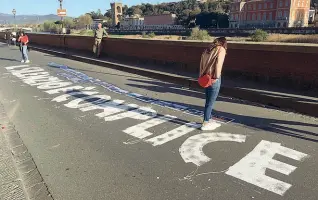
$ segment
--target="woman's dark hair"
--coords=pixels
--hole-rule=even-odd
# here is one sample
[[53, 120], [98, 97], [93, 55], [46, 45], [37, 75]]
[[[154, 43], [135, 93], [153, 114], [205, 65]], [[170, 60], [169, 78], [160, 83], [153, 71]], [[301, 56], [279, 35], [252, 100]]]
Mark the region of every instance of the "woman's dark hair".
[[206, 49], [207, 53], [211, 53], [214, 48], [218, 46], [221, 46], [227, 50], [227, 41], [225, 37], [218, 37], [220, 38], [216, 38], [213, 42], [207, 49], [207, 51]]
[[23, 34], [23, 36], [26, 34], [24, 33], [26, 32], [22, 31], [21, 30], [20, 35]]

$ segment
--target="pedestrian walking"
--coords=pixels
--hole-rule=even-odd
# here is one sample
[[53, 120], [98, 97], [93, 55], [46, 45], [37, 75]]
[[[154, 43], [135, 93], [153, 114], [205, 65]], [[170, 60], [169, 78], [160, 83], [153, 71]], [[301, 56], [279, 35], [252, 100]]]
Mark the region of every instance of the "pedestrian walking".
[[20, 31], [20, 36], [18, 40], [20, 42], [21, 46], [22, 56], [22, 61], [20, 62], [24, 63], [28, 63], [30, 62], [28, 58], [28, 52], [27, 50], [28, 46], [27, 46], [29, 42], [28, 36], [22, 31], [21, 33]]
[[10, 46], [11, 44], [11, 37], [12, 39], [11, 31], [9, 30], [7, 30], [5, 35], [6, 37], [7, 45]]
[[103, 35], [104, 36], [108, 37], [108, 34], [104, 28], [102, 28], [102, 24], [100, 23], [99, 22], [98, 27], [95, 31], [94, 36], [94, 40], [93, 51], [96, 57], [100, 57], [100, 53], [102, 48], [101, 42], [102, 42]]
[[15, 47], [16, 45], [16, 32], [12, 32], [12, 39], [11, 39]]
[[204, 117], [202, 126], [200, 130], [213, 130], [219, 127], [221, 125], [212, 119], [212, 110], [215, 102], [218, 96], [221, 84], [221, 79], [222, 69], [227, 49], [227, 42], [225, 37], [221, 37], [214, 40], [212, 44], [204, 51], [201, 57], [200, 67], [199, 84], [205, 88], [205, 93], [206, 99], [204, 111]]
[[19, 47], [20, 52], [22, 52], [22, 46], [20, 41], [19, 40], [21, 32], [21, 30], [19, 30], [16, 35], [17, 46]]

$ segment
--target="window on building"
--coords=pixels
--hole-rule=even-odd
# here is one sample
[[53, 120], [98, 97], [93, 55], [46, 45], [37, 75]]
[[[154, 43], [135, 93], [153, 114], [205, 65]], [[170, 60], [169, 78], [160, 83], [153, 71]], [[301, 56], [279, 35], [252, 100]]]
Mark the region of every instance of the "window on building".
[[252, 15], [252, 19], [253, 21], [256, 20], [256, 14], [254, 12]]
[[235, 16], [236, 21], [237, 20], [239, 19], [239, 15], [237, 13]]
[[270, 3], [270, 8], [273, 9], [273, 3]]
[[304, 7], [304, 2], [303, 0], [301, 6]]
[[256, 10], [256, 4], [253, 4], [253, 10]]
[[300, 4], [300, 1], [298, 1], [297, 5], [299, 8]]
[[279, 11], [278, 13], [278, 17], [280, 17], [281, 19], [282, 15], [282, 11]]
[[266, 19], [266, 13], [264, 11], [263, 15], [263, 19], [261, 19], [265, 21]]
[[288, 14], [287, 11], [284, 11], [284, 17], [287, 17]]
[[264, 3], [264, 9], [267, 9], [267, 3]]
[[279, 2], [279, 7], [283, 7], [283, 1], [281, 0]]
[[269, 15], [268, 19], [271, 20], [272, 20], [272, 12], [270, 12]]
[[249, 12], [247, 15], [247, 20], [251, 20], [251, 14]]
[[289, 0], [285, 0], [285, 6], [288, 7], [289, 5]]
[[262, 8], [262, 4], [258, 4], [258, 9], [261, 10]]
[[257, 18], [257, 20], [261, 20], [261, 13], [258, 13]]

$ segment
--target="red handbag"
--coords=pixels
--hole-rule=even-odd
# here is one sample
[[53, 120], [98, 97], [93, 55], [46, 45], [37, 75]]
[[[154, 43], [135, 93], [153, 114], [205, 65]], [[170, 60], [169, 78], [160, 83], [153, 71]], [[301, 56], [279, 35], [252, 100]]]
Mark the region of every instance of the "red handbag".
[[210, 86], [215, 83], [217, 79], [212, 79], [210, 75], [206, 74], [204, 75], [200, 77], [199, 76], [198, 82], [201, 87], [206, 88]]

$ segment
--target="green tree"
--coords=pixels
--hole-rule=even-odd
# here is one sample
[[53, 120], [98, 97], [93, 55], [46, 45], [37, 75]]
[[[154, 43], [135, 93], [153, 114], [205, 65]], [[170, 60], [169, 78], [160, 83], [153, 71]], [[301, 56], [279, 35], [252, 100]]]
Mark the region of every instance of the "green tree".
[[128, 6], [126, 5], [125, 4], [122, 8], [123, 15], [127, 15]]
[[187, 9], [186, 9], [178, 16], [178, 20], [180, 24], [184, 25], [188, 25], [189, 21], [189, 17], [190, 17], [191, 10]]
[[58, 30], [58, 26], [60, 25], [56, 25], [53, 21], [46, 21], [46, 23], [45, 21], [41, 27], [42, 31], [47, 32], [57, 32]]
[[87, 14], [91, 15], [91, 18], [94, 19], [104, 19], [104, 15], [102, 14], [100, 9], [99, 8], [96, 12], [94, 11], [93, 11]]
[[191, 11], [189, 15], [191, 16], [189, 17], [194, 17], [199, 14], [201, 13], [201, 9], [198, 7], [195, 8], [195, 9]]
[[66, 28], [74, 29], [76, 26], [76, 25], [73, 19], [71, 18], [64, 18], [63, 23]]
[[105, 20], [106, 22], [103, 23], [103, 27], [107, 26], [105, 27], [111, 27], [113, 22], [112, 18], [110, 18], [106, 17]]
[[88, 29], [89, 26], [93, 23], [93, 19], [92, 19], [91, 15], [87, 14], [83, 15], [81, 15], [78, 20], [77, 26], [80, 28], [84, 28]]
[[206, 2], [199, 5], [199, 6], [202, 12], [208, 12], [209, 10], [209, 6], [208, 2]]
[[[204, 3], [200, 3], [196, 0], [184, 0], [184, 1], [165, 3], [155, 5], [148, 3], [129, 7], [125, 6], [123, 8], [123, 12], [124, 16], [128, 15], [131, 16], [135, 14], [138, 14], [142, 16], [151, 15], [161, 14], [166, 13], [171, 13], [176, 14], [177, 18], [177, 24], [187, 25], [196, 18], [196, 16], [202, 13], [202, 12], [207, 13], [222, 13], [224, 14], [229, 12], [229, 7], [231, 0], [209, 0]], [[108, 17], [112, 17], [110, 11], [107, 11], [104, 16]], [[317, 2], [318, 0], [312, 0]]]
[[155, 6], [151, 4], [147, 3], [146, 5], [145, 3], [145, 9], [144, 13], [145, 17], [147, 15], [153, 15], [154, 11], [154, 8]]
[[211, 37], [206, 30], [200, 30], [200, 29], [196, 27], [197, 28], [193, 28], [191, 34], [188, 38], [190, 40], [211, 40]]
[[143, 13], [141, 9], [139, 7], [135, 7], [133, 10], [133, 15], [143, 15]]
[[104, 17], [108, 18], [112, 18], [112, 13], [110, 8], [109, 11], [108, 9], [104, 15]]
[[251, 37], [252, 41], [259, 42], [265, 41], [268, 37], [268, 33], [267, 32], [260, 29], [257, 29], [254, 34], [251, 35]]

